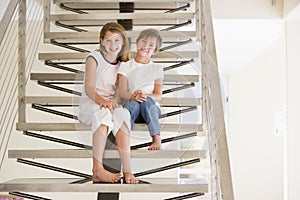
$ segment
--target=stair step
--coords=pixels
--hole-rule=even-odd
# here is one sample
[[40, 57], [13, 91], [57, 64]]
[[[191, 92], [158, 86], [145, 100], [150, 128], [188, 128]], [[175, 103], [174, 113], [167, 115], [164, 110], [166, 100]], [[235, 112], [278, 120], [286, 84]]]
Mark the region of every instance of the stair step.
[[50, 15], [50, 21], [91, 21], [112, 20], [123, 19], [142, 20], [146, 19], [157, 20], [164, 20], [189, 19], [193, 19], [194, 17], [194, 13], [189, 12], [179, 13], [154, 13], [156, 14], [150, 13], [120, 13], [114, 12], [116, 13], [111, 13], [91, 14], [54, 14]]
[[[11, 158], [68, 158], [92, 158], [92, 150], [76, 149], [41, 149], [43, 150], [36, 149], [32, 150], [24, 149], [18, 150], [8, 150], [8, 157]], [[162, 150], [158, 151], [140, 150], [131, 150], [131, 158], [143, 158], [141, 159], [150, 158], [200, 158], [204, 158], [206, 154], [206, 150]], [[115, 158], [120, 158], [118, 150], [106, 150], [104, 154], [104, 158], [110, 159]]]
[[[56, 97], [52, 96], [28, 96], [26, 97], [25, 98], [25, 103], [28, 104], [41, 104], [60, 105], [78, 105], [80, 97], [74, 96], [75, 97], [59, 96]], [[188, 98], [168, 97], [163, 97], [159, 104], [162, 106], [196, 106], [201, 105], [201, 98]]]
[[141, 184], [143, 183], [137, 184], [93, 184], [91, 181], [83, 184], [74, 184], [74, 182], [82, 180], [83, 179], [59, 178], [21, 178], [19, 179], [14, 179], [0, 184], [0, 192], [9, 192], [13, 191], [26, 192], [108, 192], [110, 193], [115, 192], [119, 193], [120, 192], [164, 192], [173, 193], [194, 192], [201, 193], [208, 192], [208, 184], [206, 181], [196, 184], [179, 184], [175, 183], [171, 184], [169, 183]]
[[[103, 2], [97, 1], [99, 2], [70, 2], [64, 3], [64, 5], [60, 7], [65, 10], [69, 10], [67, 9], [69, 8], [77, 10], [74, 13], [79, 10], [80, 10], [86, 13], [93, 13], [99, 11], [107, 10], [112, 11], [117, 10], [121, 10], [125, 7], [123, 5], [124, 1], [120, 6], [120, 2]], [[158, 11], [177, 10], [180, 6], [175, 2], [151, 2], [147, 1], [149, 2], [135, 2], [134, 4], [134, 8], [131, 8], [137, 11], [146, 11], [153, 10]], [[179, 10], [184, 10], [184, 8], [190, 7], [189, 5], [182, 5], [183, 8]], [[188, 4], [188, 2], [185, 2], [185, 4]]]
[[[85, 41], [87, 40], [95, 42], [99, 42], [99, 32], [46, 32], [48, 33], [44, 33], [44, 38], [47, 39], [78, 39], [75, 41]], [[196, 37], [196, 32], [194, 31], [161, 31], [161, 34], [164, 39], [167, 38], [185, 38]], [[126, 31], [128, 37], [131, 38], [136, 38], [140, 32], [141, 31]]]
[[[168, 60], [173, 59], [178, 60], [188, 58], [198, 58], [199, 54], [199, 51], [162, 51], [164, 52], [160, 52], [152, 56], [151, 60], [155, 61], [164, 60]], [[79, 52], [73, 53], [67, 53], [62, 52], [58, 53], [39, 53], [39, 60], [83, 60], [87, 57], [88, 53], [77, 53]], [[133, 58], [134, 56], [135, 52], [134, 54], [133, 52]]]
[[[132, 20], [132, 25], [135, 27], [142, 26], [145, 28], [149, 28], [149, 26], [153, 26], [159, 29], [161, 29], [157, 27], [164, 26], [175, 26], [179, 25], [179, 26], [183, 25], [186, 26], [190, 25], [192, 20], [185, 20], [185, 22], [180, 22], [182, 23], [177, 22], [180, 20], [176, 19], [163, 19], [159, 20], [147, 19], [134, 19], [136, 20]], [[61, 21], [60, 24], [63, 24], [69, 26], [88, 27], [95, 27], [99, 28], [100, 26], [104, 26], [105, 24], [113, 21], [117, 22], [117, 20], [113, 20], [109, 19], [111, 20], [90, 20], [92, 21], [87, 20], [85, 21], [81, 20], [77, 21], [75, 20], [65, 21]]]
[[[16, 129], [20, 131], [24, 131], [28, 130], [35, 131], [86, 131], [90, 130], [90, 126], [88, 126], [82, 123], [17, 123], [16, 125]], [[161, 131], [164, 132], [186, 132], [201, 131], [203, 130], [202, 125], [203, 124], [161, 124]], [[135, 124], [133, 131], [147, 131], [148, 129], [146, 124]]]
[[[31, 80], [42, 81], [82, 81], [84, 80], [84, 76], [83, 74], [67, 73], [31, 73], [30, 78]], [[200, 80], [199, 75], [189, 75], [169, 74], [165, 74], [164, 77], [164, 82], [199, 82]]]
[[192, 2], [195, 0], [54, 0], [55, 5], [56, 4], [63, 3], [96, 3], [114, 3], [125, 2], [142, 3], [142, 2], [147, 3], [163, 3], [168, 2], [172, 3], [185, 2]]

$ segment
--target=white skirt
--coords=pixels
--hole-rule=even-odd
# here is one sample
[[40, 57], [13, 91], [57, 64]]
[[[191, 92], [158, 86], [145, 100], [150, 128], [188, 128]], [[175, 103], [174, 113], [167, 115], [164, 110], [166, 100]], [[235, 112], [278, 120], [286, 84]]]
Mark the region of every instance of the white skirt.
[[[123, 107], [115, 108], [112, 114], [108, 108], [104, 108], [100, 109], [99, 105], [95, 103], [89, 103], [91, 102], [87, 103], [80, 104], [79, 109], [79, 113], [78, 117], [79, 121], [87, 125], [91, 125], [91, 132], [93, 133], [102, 125], [104, 125], [108, 127], [108, 133], [112, 132], [115, 135], [121, 127], [124, 122], [130, 132], [131, 129], [130, 116], [130, 115], [129, 111]], [[90, 143], [91, 146], [91, 140], [85, 140], [90, 142], [84, 142], [86, 143]]]

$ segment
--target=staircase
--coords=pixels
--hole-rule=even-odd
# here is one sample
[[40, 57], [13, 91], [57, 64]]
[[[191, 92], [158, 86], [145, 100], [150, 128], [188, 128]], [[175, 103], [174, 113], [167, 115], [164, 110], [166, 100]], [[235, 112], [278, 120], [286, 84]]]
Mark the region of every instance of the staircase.
[[[119, 199], [121, 193], [124, 200], [127, 193], [147, 195], [142, 199], [179, 199], [218, 199], [233, 200], [229, 160], [221, 101], [220, 90], [213, 39], [210, 5], [206, 1], [192, 0], [44, 0], [44, 43], [38, 55], [39, 64], [30, 72], [30, 83], [26, 85], [27, 92], [25, 92], [24, 72], [19, 67], [19, 117], [16, 126], [17, 130], [23, 133], [23, 137], [30, 138], [35, 146], [8, 150], [8, 157], [20, 163], [45, 172], [43, 177], [30, 174], [25, 178], [16, 178], [0, 184], [0, 192], [9, 192], [9, 194], [28, 199], [57, 199], [53, 197], [43, 197], [42, 193], [96, 193], [98, 199]], [[131, 154], [133, 170], [141, 183], [134, 185], [120, 183], [112, 184], [92, 184], [91, 179], [91, 146], [86, 145], [81, 137], [91, 129], [77, 120], [77, 112], [84, 71], [83, 62], [87, 54], [98, 47], [99, 30], [103, 24], [114, 21], [123, 25], [134, 49], [136, 37], [141, 30], [151, 27], [161, 30], [163, 41], [161, 52], [153, 56], [153, 61], [164, 66], [165, 74], [163, 96], [161, 106], [162, 150], [153, 152], [146, 150], [150, 143], [146, 124], [137, 124], [131, 134]], [[103, 162], [110, 171], [120, 170], [119, 151], [113, 150], [114, 138], [109, 136]], [[24, 0], [20, 0], [19, 12], [24, 14]], [[131, 199], [141, 199], [137, 196], [132, 196]], [[23, 62], [19, 62], [21, 67]]]

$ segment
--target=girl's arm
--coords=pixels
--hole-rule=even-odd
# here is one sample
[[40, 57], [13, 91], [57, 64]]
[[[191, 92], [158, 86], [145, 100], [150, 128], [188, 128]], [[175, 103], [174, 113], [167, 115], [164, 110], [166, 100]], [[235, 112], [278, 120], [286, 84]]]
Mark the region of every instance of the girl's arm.
[[89, 57], [86, 62], [85, 73], [85, 91], [88, 97], [94, 101], [96, 103], [100, 105], [100, 108], [104, 107], [109, 108], [111, 107], [111, 102], [109, 102], [104, 99], [97, 93], [95, 89], [96, 81], [96, 69], [97, 65], [94, 59], [90, 57]]
[[119, 83], [117, 91], [117, 94], [122, 98], [126, 100], [132, 100], [134, 99], [133, 94], [129, 93], [128, 90], [128, 82], [127, 77], [120, 74], [118, 74]]
[[122, 98], [120, 97], [119, 90], [119, 84], [120, 86], [119, 77], [119, 73], [117, 76], [116, 89], [116, 91], [112, 100], [112, 107], [115, 108], [120, 106], [122, 102]]
[[146, 94], [146, 96], [148, 96], [152, 98], [154, 100], [158, 102], [161, 100], [162, 96], [162, 86], [163, 82], [162, 79], [156, 79], [154, 85], [154, 89], [152, 94]]

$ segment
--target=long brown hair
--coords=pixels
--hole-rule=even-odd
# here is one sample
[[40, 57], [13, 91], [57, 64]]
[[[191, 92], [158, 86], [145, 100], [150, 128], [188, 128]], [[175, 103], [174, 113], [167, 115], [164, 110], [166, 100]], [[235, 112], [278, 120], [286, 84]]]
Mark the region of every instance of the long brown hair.
[[[124, 43], [121, 50], [118, 55], [117, 60], [120, 61], [128, 61], [130, 57], [130, 47], [129, 43], [125, 30], [122, 25], [119, 24], [114, 22], [108, 22], [110, 23], [106, 23], [102, 28], [100, 32], [100, 41], [103, 40], [107, 32], [110, 31], [110, 32], [119, 34], [122, 38]], [[103, 53], [107, 52], [106, 51], [103, 45], [102, 46], [100, 42], [100, 51]]]

